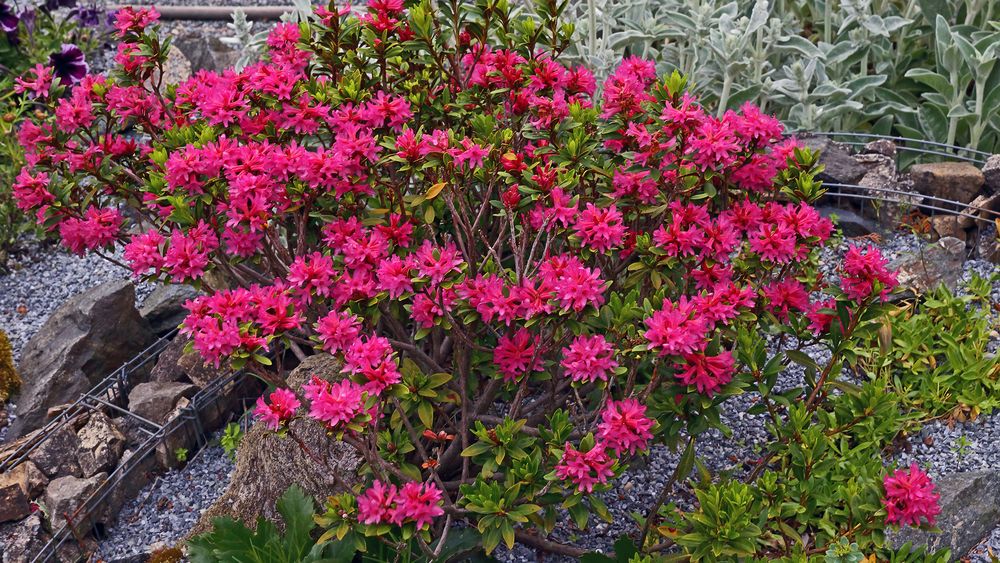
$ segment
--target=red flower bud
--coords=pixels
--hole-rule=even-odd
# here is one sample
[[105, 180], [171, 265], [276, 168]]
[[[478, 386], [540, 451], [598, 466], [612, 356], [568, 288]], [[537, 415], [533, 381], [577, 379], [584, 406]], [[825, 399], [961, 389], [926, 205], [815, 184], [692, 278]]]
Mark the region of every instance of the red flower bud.
[[501, 196], [501, 199], [506, 208], [512, 210], [517, 207], [521, 199], [518, 185], [514, 184], [507, 189]]

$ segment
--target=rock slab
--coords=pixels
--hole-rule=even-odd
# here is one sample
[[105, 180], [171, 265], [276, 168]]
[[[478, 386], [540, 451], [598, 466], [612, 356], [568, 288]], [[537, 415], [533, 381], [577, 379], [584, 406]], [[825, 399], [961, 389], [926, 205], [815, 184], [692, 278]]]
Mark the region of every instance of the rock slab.
[[198, 389], [194, 385], [178, 382], [152, 382], [137, 384], [129, 394], [129, 410], [133, 413], [159, 424], [165, 423], [169, 415], [174, 409], [177, 401], [183, 397], [191, 398]]
[[936, 490], [940, 495], [941, 512], [936, 523], [942, 533], [933, 533], [909, 527], [902, 529], [890, 537], [896, 547], [910, 541], [915, 545], [926, 545], [930, 552], [946, 548], [951, 549], [952, 561], [959, 561], [1000, 523], [1000, 471], [984, 471], [951, 474], [936, 480]]
[[969, 203], [980, 193], [985, 181], [983, 172], [970, 163], [962, 162], [939, 162], [937, 163], [917, 164], [910, 167], [910, 175], [915, 189], [922, 194], [939, 198]]
[[90, 477], [98, 473], [111, 471], [118, 465], [123, 453], [126, 441], [125, 437], [108, 417], [102, 413], [94, 413], [86, 424], [77, 434], [80, 443], [78, 458], [83, 477]]

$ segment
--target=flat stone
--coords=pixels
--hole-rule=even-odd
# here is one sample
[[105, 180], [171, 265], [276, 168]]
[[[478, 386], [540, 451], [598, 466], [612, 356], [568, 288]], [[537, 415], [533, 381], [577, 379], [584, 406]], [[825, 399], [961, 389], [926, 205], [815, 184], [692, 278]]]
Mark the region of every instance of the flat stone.
[[954, 215], [938, 215], [931, 217], [931, 225], [933, 230], [937, 233], [939, 237], [952, 237], [964, 241], [968, 238], [964, 229], [961, 225], [961, 217]]
[[44, 503], [52, 522], [53, 529], [59, 529], [66, 521], [65, 515], [72, 516], [79, 506], [91, 496], [107, 478], [107, 473], [100, 473], [88, 478], [83, 478], [71, 476], [61, 477], [51, 481], [44, 496]]
[[961, 274], [966, 252], [965, 242], [953, 237], [944, 237], [935, 243], [926, 247], [923, 251], [906, 254], [889, 264], [890, 269], [896, 269], [900, 286], [917, 294], [923, 294], [943, 284], [954, 292]]
[[71, 475], [78, 476], [82, 473], [77, 459], [77, 455], [80, 445], [79, 439], [71, 426], [67, 424], [58, 429], [29, 454], [29, 458], [41, 471], [44, 475], [50, 479]]
[[31, 513], [31, 508], [30, 501], [26, 493], [18, 483], [10, 483], [6, 485], [0, 485], [0, 522], [5, 522], [21, 520]]
[[865, 153], [874, 154], [878, 154], [895, 159], [897, 152], [897, 147], [895, 143], [888, 139], [877, 139], [866, 144], [863, 151]]
[[148, 382], [137, 385], [129, 394], [129, 410], [134, 413], [158, 424], [164, 423], [180, 398], [193, 396], [198, 388], [193, 385], [177, 382]]
[[1, 474], [0, 475], [0, 487], [4, 487], [12, 484], [17, 484], [29, 499], [33, 499], [43, 493], [49, 481], [37, 466], [32, 461], [24, 461], [13, 468]]
[[192, 351], [182, 355], [178, 360], [178, 366], [182, 369], [189, 380], [196, 385], [200, 387], [204, 387], [213, 381], [228, 373], [226, 370], [219, 369], [205, 363], [201, 355], [196, 351]]
[[822, 216], [830, 218], [836, 216], [836, 226], [841, 229], [845, 237], [850, 238], [867, 235], [878, 231], [878, 225], [872, 220], [859, 214], [850, 209], [825, 206], [815, 208]]
[[939, 198], [967, 203], [971, 202], [980, 192], [984, 184], [984, 173], [971, 164], [964, 162], [939, 162], [913, 165], [910, 169], [910, 173], [915, 189], [922, 194]]
[[935, 489], [940, 496], [941, 511], [936, 520], [936, 524], [941, 530], [940, 534], [907, 527], [890, 535], [891, 543], [897, 547], [907, 542], [927, 547], [928, 553], [947, 548], [951, 550], [953, 561], [959, 561], [1000, 523], [1000, 471], [983, 471], [947, 475], [936, 480]]
[[[977, 216], [984, 221], [992, 223], [995, 219], [1000, 218], [995, 212], [1000, 211], [1000, 193], [991, 196], [984, 194], [977, 196], [964, 211], [966, 214]], [[959, 220], [962, 227], [968, 229], [976, 224], [976, 219], [962, 215]]]
[[124, 436], [115, 425], [112, 420], [102, 413], [94, 413], [88, 422], [77, 434], [80, 445], [78, 460], [83, 476], [89, 477], [102, 472], [110, 472], [117, 466], [124, 450], [126, 440]]

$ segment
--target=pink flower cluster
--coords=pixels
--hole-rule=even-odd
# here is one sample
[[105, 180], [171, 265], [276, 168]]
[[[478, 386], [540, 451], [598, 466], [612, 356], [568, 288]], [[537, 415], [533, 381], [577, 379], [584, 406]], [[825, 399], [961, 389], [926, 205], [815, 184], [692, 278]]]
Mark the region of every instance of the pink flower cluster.
[[365, 524], [373, 524], [392, 523], [398, 525], [413, 522], [418, 530], [432, 523], [433, 519], [443, 514], [441, 490], [432, 482], [425, 483], [409, 482], [398, 488], [392, 484], [384, 484], [377, 480], [358, 497], [358, 521]]
[[301, 406], [301, 402], [297, 398], [293, 392], [287, 389], [277, 389], [269, 395], [269, 402], [262, 397], [258, 398], [255, 410], [255, 416], [271, 429], [276, 430], [289, 422], [294, 416], [297, 409]]
[[934, 484], [927, 475], [913, 463], [907, 471], [898, 468], [893, 474], [887, 474], [884, 478], [885, 498], [881, 501], [887, 510], [886, 523], [893, 524], [915, 526], [920, 526], [924, 519], [928, 525], [934, 526], [935, 519], [941, 510], [938, 502], [940, 495], [934, 492]]
[[619, 456], [625, 453], [634, 454], [638, 451], [645, 451], [653, 437], [652, 430], [655, 422], [646, 416], [646, 406], [635, 399], [627, 399], [620, 401], [610, 401], [602, 412], [601, 417], [602, 421], [598, 427], [597, 441], [588, 451], [581, 451], [568, 442], [564, 445], [564, 453], [555, 468], [557, 476], [572, 483], [581, 492], [591, 493], [596, 485], [606, 483], [615, 473], [616, 459], [609, 454], [610, 451]]

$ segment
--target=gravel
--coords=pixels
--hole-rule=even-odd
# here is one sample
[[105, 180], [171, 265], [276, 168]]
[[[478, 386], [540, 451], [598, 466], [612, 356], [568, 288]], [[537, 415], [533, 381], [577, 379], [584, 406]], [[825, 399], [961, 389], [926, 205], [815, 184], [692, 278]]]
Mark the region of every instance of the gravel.
[[215, 444], [200, 450], [183, 468], [166, 472], [148, 485], [122, 509], [115, 524], [107, 530], [107, 537], [100, 543], [98, 553], [103, 559], [111, 561], [147, 553], [158, 547], [170, 547], [186, 536], [202, 514], [221, 494], [228, 484], [235, 466], [222, 448]]

